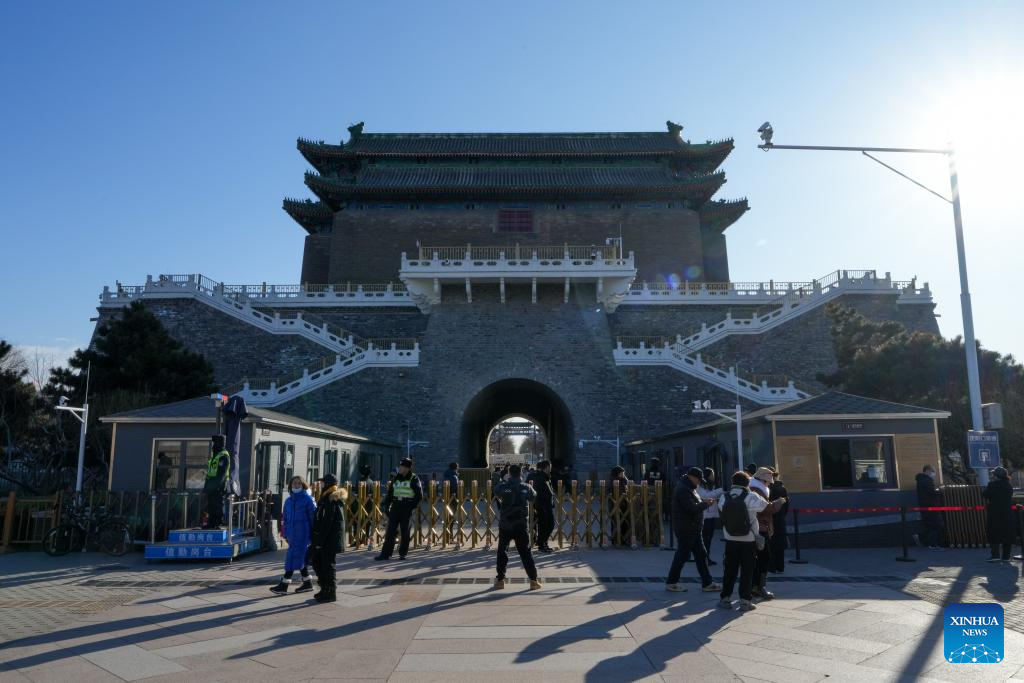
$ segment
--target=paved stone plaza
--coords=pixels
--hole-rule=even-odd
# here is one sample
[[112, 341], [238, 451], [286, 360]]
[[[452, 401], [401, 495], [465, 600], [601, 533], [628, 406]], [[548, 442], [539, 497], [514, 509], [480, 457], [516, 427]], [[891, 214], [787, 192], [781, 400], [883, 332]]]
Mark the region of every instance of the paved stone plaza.
[[[54, 559], [35, 552], [0, 557], [0, 681], [236, 680], [543, 681], [859, 681], [935, 680], [950, 681], [1024, 680], [1024, 621], [1021, 617], [1019, 565], [988, 565], [983, 551], [922, 552], [914, 563], [895, 563], [892, 549], [814, 550], [807, 565], [790, 565], [785, 576], [772, 579], [778, 599], [746, 614], [716, 609], [717, 595], [701, 593], [688, 564], [688, 593], [667, 594], [660, 583], [672, 555], [658, 551], [563, 551], [539, 560], [544, 589], [529, 593], [516, 560], [509, 571], [513, 581], [505, 591], [491, 590], [493, 554], [480, 551], [413, 552], [405, 563], [378, 564], [364, 551], [339, 556], [339, 602], [317, 606], [308, 595], [273, 597], [267, 589], [277, 577], [282, 556], [265, 554], [226, 564], [147, 565], [134, 556], [117, 560], [91, 554]], [[1002, 601], [1006, 610], [1006, 657], [1000, 664], [950, 664], [943, 661], [941, 604], [963, 601]]]

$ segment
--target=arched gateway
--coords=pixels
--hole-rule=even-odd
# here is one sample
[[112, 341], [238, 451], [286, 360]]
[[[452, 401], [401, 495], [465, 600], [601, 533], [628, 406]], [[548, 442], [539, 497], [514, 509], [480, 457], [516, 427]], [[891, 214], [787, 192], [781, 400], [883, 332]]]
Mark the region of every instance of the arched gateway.
[[560, 397], [550, 388], [538, 382], [525, 379], [507, 379], [493, 383], [482, 390], [472, 398], [466, 408], [463, 416], [460, 443], [460, 454], [463, 466], [482, 467], [487, 465], [487, 440], [490, 432], [497, 423], [511, 415], [522, 415], [537, 423], [543, 430], [549, 446], [550, 457], [556, 466], [572, 463], [574, 451], [573, 445], [574, 433], [571, 416], [567, 407]]

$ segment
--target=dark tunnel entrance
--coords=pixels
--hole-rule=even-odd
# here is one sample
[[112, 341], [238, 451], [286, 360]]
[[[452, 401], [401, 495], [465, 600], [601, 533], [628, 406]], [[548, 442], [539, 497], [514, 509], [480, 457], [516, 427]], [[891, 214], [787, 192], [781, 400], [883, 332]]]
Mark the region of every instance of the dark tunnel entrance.
[[487, 443], [492, 429], [505, 418], [514, 415], [524, 416], [536, 423], [543, 429], [547, 444], [549, 456], [556, 468], [564, 464], [572, 464], [574, 459], [574, 432], [568, 408], [558, 395], [546, 386], [535, 381], [522, 379], [510, 379], [497, 382], [485, 388], [470, 401], [464, 413], [460, 441], [460, 452], [463, 465], [469, 467], [487, 467]]

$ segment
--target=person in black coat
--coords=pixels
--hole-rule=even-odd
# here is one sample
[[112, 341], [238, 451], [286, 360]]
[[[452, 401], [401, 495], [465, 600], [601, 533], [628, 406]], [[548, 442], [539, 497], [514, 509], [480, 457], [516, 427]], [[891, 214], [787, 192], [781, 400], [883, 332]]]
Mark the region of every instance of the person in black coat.
[[1013, 490], [1007, 470], [1002, 467], [998, 467], [993, 470], [993, 478], [982, 493], [986, 501], [987, 534], [991, 549], [991, 557], [988, 562], [1006, 562], [1010, 560], [1012, 546], [1014, 538], [1014, 519], [1012, 498]]
[[778, 471], [773, 469], [774, 479], [773, 483], [769, 488], [769, 501], [773, 502], [781, 498], [787, 499], [778, 511], [773, 514], [773, 520], [774, 532], [770, 540], [771, 552], [769, 563], [769, 571], [775, 573], [783, 573], [785, 565], [785, 551], [788, 546], [788, 539], [786, 529], [786, 518], [789, 508], [789, 494], [784, 484], [778, 478]]
[[667, 579], [666, 590], [673, 592], [682, 592], [686, 590], [679, 582], [683, 567], [692, 554], [703, 584], [702, 591], [713, 592], [721, 590], [721, 585], [714, 583], [707, 564], [707, 556], [702, 537], [704, 510], [716, 503], [712, 498], [702, 500], [696, 491], [703, 478], [703, 471], [693, 466], [675, 487], [672, 496], [672, 517], [673, 529], [676, 535], [677, 547]]
[[536, 492], [535, 506], [537, 529], [537, 536], [536, 541], [539, 550], [544, 553], [554, 552], [548, 542], [554, 528], [555, 520], [554, 516], [555, 494], [552, 488], [549, 473], [551, 462], [544, 460], [538, 463], [531, 479], [530, 483]]
[[[915, 478], [918, 507], [933, 507], [942, 506], [942, 493], [936, 486], [936, 471], [934, 466], [926, 465], [921, 473], [917, 474]], [[944, 522], [943, 513], [939, 511], [921, 511], [922, 533], [923, 539], [914, 538], [921, 544], [927, 545], [930, 550], [941, 550], [940, 545], [944, 529]]]
[[347, 490], [339, 488], [336, 476], [328, 472], [320, 480], [325, 488], [321, 494], [316, 508], [310, 536], [311, 546], [311, 561], [321, 590], [313, 596], [317, 602], [336, 602], [336, 582], [335, 555], [345, 549], [345, 513]]

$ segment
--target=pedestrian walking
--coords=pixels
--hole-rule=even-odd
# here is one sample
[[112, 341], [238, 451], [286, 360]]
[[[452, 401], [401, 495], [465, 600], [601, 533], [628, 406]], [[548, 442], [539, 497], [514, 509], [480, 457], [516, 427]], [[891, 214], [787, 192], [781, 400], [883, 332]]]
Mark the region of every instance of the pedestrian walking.
[[982, 494], [986, 502], [986, 511], [987, 533], [991, 551], [989, 562], [1009, 562], [1011, 558], [1011, 552], [1014, 539], [1013, 488], [1009, 480], [1009, 475], [1006, 469], [1002, 467], [996, 467], [992, 472], [993, 478], [988, 484]]
[[790, 504], [788, 491], [780, 479], [778, 470], [772, 469], [774, 481], [769, 488], [769, 501], [773, 502], [781, 498], [786, 500], [779, 510], [773, 514], [773, 533], [771, 539], [771, 556], [769, 573], [784, 573], [785, 565], [785, 551], [788, 547], [787, 517]]
[[313, 590], [308, 563], [311, 535], [316, 509], [316, 504], [307, 484], [301, 476], [294, 476], [289, 485], [289, 496], [282, 507], [281, 534], [288, 544], [283, 575], [278, 584], [270, 588], [271, 592], [282, 595], [286, 594], [295, 571], [299, 569], [302, 582], [295, 592], [300, 593]]
[[555, 551], [547, 544], [554, 527], [555, 520], [554, 516], [555, 494], [551, 484], [549, 473], [550, 469], [550, 462], [546, 460], [538, 462], [530, 484], [536, 492], [536, 499], [535, 508], [537, 524], [537, 536], [536, 541], [538, 549], [544, 553], [550, 553]]
[[665, 586], [666, 590], [672, 592], [683, 592], [687, 590], [679, 582], [683, 567], [692, 554], [702, 582], [702, 591], [707, 592], [722, 591], [722, 585], [714, 582], [707, 565], [707, 555], [702, 536], [704, 516], [704, 511], [718, 502], [712, 497], [702, 498], [698, 493], [698, 486], [702, 483], [703, 473], [701, 469], [692, 467], [677, 485], [672, 493], [672, 516], [677, 545]]
[[498, 486], [495, 493], [499, 510], [499, 534], [497, 552], [497, 573], [494, 585], [495, 589], [503, 589], [505, 585], [509, 543], [514, 542], [530, 582], [530, 590], [540, 589], [541, 585], [531, 551], [528, 529], [529, 503], [537, 498], [534, 489], [521, 480], [521, 467], [517, 463], [509, 466], [509, 479]]
[[[942, 551], [941, 543], [945, 525], [941, 511], [921, 510], [921, 536], [914, 534], [914, 540], [920, 545], [927, 545], [928, 549], [934, 551]], [[942, 491], [936, 487], [936, 471], [934, 466], [926, 465], [921, 473], [917, 474], [915, 478], [918, 503], [918, 507], [940, 507], [942, 503]]]
[[729, 609], [733, 606], [731, 598], [738, 576], [739, 580], [739, 609], [744, 612], [755, 609], [752, 599], [752, 588], [754, 576], [756, 545], [755, 539], [758, 532], [757, 514], [769, 505], [767, 500], [750, 491], [750, 476], [741, 470], [733, 475], [729, 491], [723, 493], [719, 500], [719, 507], [726, 546], [724, 561], [723, 587], [720, 596], [719, 607]]
[[344, 551], [346, 530], [345, 514], [347, 491], [339, 486], [336, 476], [328, 472], [320, 480], [324, 487], [317, 504], [310, 536], [312, 547], [311, 558], [314, 570], [321, 590], [313, 596], [320, 603], [336, 601], [336, 553]]
[[412, 514], [417, 508], [422, 498], [422, 488], [419, 478], [412, 473], [413, 461], [409, 458], [403, 458], [393, 479], [389, 482], [385, 498], [382, 504], [383, 510], [388, 519], [384, 543], [380, 554], [373, 559], [384, 562], [392, 557], [397, 536], [400, 531], [399, 558], [404, 560], [408, 552], [410, 541], [410, 523]]
[[449, 463], [448, 467], [443, 474], [443, 482], [449, 483], [449, 489], [452, 494], [457, 493], [458, 487], [460, 481], [459, 472], [459, 467], [458, 463], [453, 461], [454, 462]]
[[[702, 525], [702, 538], [707, 555], [709, 567], [718, 564], [712, 558], [712, 544], [715, 530], [719, 523], [720, 518], [717, 504], [708, 506], [704, 511]], [[702, 471], [702, 482], [698, 485], [697, 494], [702, 499], [718, 499], [724, 491], [716, 485], [716, 473], [711, 467], [705, 467]]]

